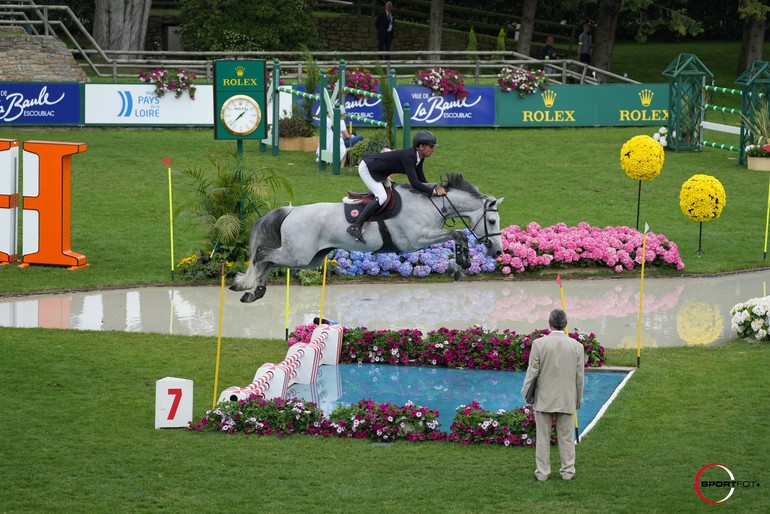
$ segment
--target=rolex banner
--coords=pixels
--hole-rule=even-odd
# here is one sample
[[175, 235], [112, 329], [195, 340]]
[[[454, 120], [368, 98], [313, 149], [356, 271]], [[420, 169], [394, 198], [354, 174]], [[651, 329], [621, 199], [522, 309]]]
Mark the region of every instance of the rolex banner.
[[521, 98], [516, 92], [503, 92], [497, 87], [495, 96], [496, 118], [499, 126], [521, 127], [588, 126], [644, 126], [667, 125], [668, 117], [668, 84], [664, 83], [649, 84], [568, 85], [552, 85], [546, 90]]

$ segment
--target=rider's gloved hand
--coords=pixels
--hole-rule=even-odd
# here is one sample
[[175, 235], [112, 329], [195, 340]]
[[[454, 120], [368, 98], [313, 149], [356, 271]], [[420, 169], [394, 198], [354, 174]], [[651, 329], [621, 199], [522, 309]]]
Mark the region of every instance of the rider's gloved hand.
[[434, 188], [434, 194], [438, 196], [442, 196], [447, 194], [446, 189], [442, 186], [436, 186], [438, 187]]

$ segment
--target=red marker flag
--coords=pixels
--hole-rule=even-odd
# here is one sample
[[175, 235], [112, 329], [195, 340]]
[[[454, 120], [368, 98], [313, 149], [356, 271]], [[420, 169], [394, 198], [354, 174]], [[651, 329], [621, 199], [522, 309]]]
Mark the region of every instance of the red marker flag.
[[562, 285], [560, 275], [561, 274], [557, 274], [557, 278], [556, 279], [557, 283], [559, 286], [560, 288]]
[[170, 157], [166, 157], [161, 161], [168, 167], [170, 167]]

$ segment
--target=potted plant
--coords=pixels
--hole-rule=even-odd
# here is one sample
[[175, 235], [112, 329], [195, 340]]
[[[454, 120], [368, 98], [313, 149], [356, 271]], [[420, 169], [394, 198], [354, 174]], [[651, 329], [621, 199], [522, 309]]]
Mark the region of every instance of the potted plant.
[[464, 85], [464, 78], [463, 74], [453, 69], [438, 67], [432, 67], [418, 71], [412, 81], [417, 84], [428, 88], [434, 96], [438, 96], [455, 95], [458, 100], [466, 98], [469, 94]]
[[279, 119], [279, 149], [283, 151], [315, 151], [318, 146], [319, 142], [312, 123], [305, 118], [296, 106], [292, 110], [291, 116], [287, 116]]
[[770, 171], [770, 113], [767, 100], [763, 99], [755, 110], [754, 115], [751, 117], [741, 114], [741, 118], [745, 127], [751, 132], [751, 143], [745, 147], [745, 154], [748, 158], [748, 168], [751, 170]]

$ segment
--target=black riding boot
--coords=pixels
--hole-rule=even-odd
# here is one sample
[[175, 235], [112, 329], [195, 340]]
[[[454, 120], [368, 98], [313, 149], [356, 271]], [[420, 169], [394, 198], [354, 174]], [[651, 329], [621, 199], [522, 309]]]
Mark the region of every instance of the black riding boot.
[[364, 223], [370, 219], [379, 208], [380, 206], [376, 198], [367, 204], [354, 223], [347, 228], [347, 232], [359, 242], [366, 243], [362, 236], [362, 227]]

